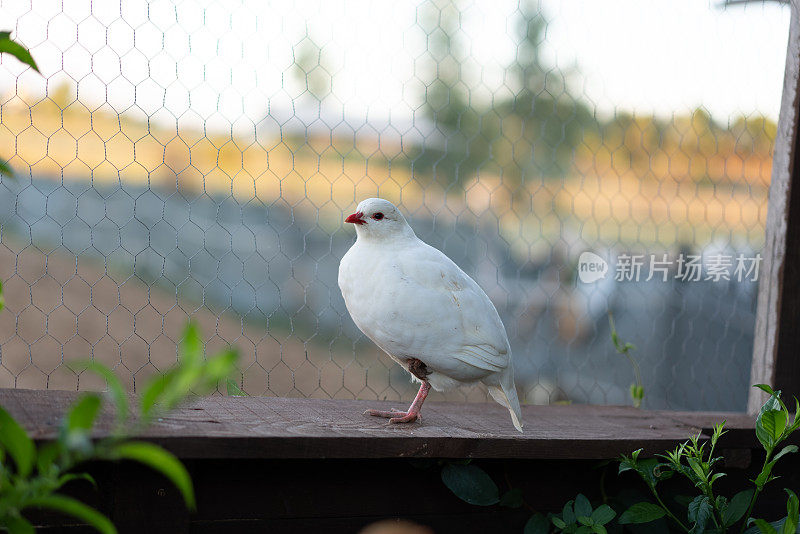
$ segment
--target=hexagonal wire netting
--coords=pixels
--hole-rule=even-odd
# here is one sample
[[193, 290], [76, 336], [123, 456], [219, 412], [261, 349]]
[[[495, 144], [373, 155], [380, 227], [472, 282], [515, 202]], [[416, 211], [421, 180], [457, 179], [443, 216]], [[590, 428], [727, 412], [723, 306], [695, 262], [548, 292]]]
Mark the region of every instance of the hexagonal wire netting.
[[[635, 344], [649, 408], [744, 409], [749, 378], [759, 254], [762, 244], [789, 11], [777, 5], [740, 6], [651, 4], [596, 7], [527, 2], [243, 2], [36, 2], [0, 0], [1, 19], [38, 60], [41, 76], [7, 55], [0, 60], [0, 152], [16, 173], [0, 181], [0, 275], [5, 285], [6, 308], [0, 315], [0, 387], [69, 389], [103, 387], [66, 367], [71, 360], [92, 357], [113, 367], [134, 391], [144, 377], [172, 366], [184, 321], [196, 318], [212, 350], [231, 343], [241, 351], [239, 385], [251, 395], [397, 399], [413, 393], [407, 375], [358, 332], [348, 315], [336, 283], [339, 260], [355, 237], [342, 220], [362, 198], [379, 195], [398, 203], [421, 238], [444, 251], [484, 287], [500, 311], [511, 339], [520, 397], [529, 402], [627, 403], [634, 370], [611, 344], [608, 311], [613, 313], [622, 339]], [[435, 397], [483, 401], [485, 390], [472, 386]], [[754, 79], [767, 82], [767, 99], [747, 99]], [[737, 55], [737, 42], [757, 39], [759, 55]], [[588, 280], [601, 258], [609, 263], [605, 277]], [[635, 79], [646, 83], [627, 91], [619, 89]], [[650, 48], [648, 62], [637, 59], [641, 47]]]

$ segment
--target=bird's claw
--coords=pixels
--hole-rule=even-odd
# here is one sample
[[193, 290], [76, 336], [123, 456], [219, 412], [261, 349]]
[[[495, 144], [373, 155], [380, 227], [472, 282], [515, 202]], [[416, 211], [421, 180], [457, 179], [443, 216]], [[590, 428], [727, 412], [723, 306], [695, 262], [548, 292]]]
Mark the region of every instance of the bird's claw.
[[385, 411], [373, 409], [369, 409], [364, 412], [364, 415], [368, 415], [378, 417], [388, 418], [390, 424], [405, 423], [414, 422], [422, 418], [419, 412], [402, 411], [394, 408], [389, 411]]
[[385, 411], [373, 409], [367, 409], [363, 414], [377, 417], [390, 418], [395, 418], [401, 413], [404, 417], [407, 413], [393, 408], [389, 411]]
[[421, 414], [417, 413], [409, 412], [410, 413], [402, 412], [398, 412], [398, 414], [404, 414], [400, 417], [389, 418], [389, 424], [407, 423], [411, 423], [417, 421], [421, 419]]

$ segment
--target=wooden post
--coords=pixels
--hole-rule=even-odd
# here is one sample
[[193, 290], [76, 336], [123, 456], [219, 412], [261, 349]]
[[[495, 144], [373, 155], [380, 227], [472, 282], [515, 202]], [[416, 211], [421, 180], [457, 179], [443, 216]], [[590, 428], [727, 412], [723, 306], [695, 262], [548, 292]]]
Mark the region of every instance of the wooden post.
[[[782, 98], [773, 162], [766, 227], [766, 238], [760, 275], [753, 356], [751, 372], [751, 384], [766, 383], [784, 391], [785, 398], [793, 395], [800, 396], [800, 175], [800, 49], [800, 0], [791, 0], [790, 30]], [[755, 414], [766, 399], [765, 393], [751, 388], [748, 403], [748, 412]]]

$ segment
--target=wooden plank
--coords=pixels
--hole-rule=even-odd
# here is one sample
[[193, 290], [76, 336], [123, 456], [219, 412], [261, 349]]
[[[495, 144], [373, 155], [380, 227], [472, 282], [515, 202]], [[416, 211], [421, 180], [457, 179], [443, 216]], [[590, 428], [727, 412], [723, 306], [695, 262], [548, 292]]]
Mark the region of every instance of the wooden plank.
[[[143, 437], [163, 445], [183, 458], [270, 459], [446, 457], [453, 458], [606, 459], [643, 447], [650, 453], [660, 452], [687, 438], [689, 434], [707, 431], [715, 423], [727, 418], [729, 428], [742, 430], [742, 446], [750, 446], [754, 418], [744, 414], [722, 413], [688, 413], [638, 410], [630, 407], [574, 405], [524, 406], [525, 433], [515, 431], [504, 408], [491, 403], [425, 403], [422, 422], [409, 425], [388, 425], [385, 420], [362, 415], [367, 407], [388, 408], [399, 406], [391, 402], [254, 397], [211, 397], [200, 399], [171, 413], [148, 429]], [[0, 403], [38, 440], [50, 440], [56, 436], [61, 416], [79, 393], [73, 392], [0, 389]], [[97, 437], [111, 430], [112, 416], [107, 406], [99, 419]], [[727, 446], [738, 447], [735, 439]]]
[[[751, 377], [751, 383], [766, 383], [794, 395], [800, 395], [800, 342], [796, 331], [800, 321], [800, 187], [791, 187], [800, 183], [800, 134], [800, 21], [800, 0], [792, 0], [790, 29], [778, 131], [774, 152], [766, 228], [766, 239], [760, 276]], [[763, 392], [751, 388], [748, 403], [748, 411], [755, 414], [766, 399]]]

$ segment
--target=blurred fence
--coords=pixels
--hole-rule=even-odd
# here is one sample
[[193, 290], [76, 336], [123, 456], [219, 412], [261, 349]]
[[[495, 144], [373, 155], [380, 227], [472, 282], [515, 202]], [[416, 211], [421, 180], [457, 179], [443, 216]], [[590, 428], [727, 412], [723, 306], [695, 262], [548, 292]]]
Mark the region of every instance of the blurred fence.
[[[482, 17], [497, 18], [497, 8], [488, 2], [425, 2], [408, 6], [326, 3], [221, 5], [151, 2], [46, 5], [1, 1], [0, 12], [39, 63], [42, 77], [4, 56], [0, 62], [0, 152], [16, 173], [0, 180], [0, 277], [4, 282], [6, 308], [0, 315], [0, 387], [78, 389], [100, 385], [68, 369], [68, 361], [91, 356], [114, 367], [134, 390], [140, 378], [173, 365], [182, 326], [189, 317], [198, 320], [212, 348], [232, 344], [242, 352], [240, 384], [248, 394], [354, 398], [398, 398], [412, 392], [407, 376], [360, 334], [348, 316], [336, 283], [338, 263], [355, 236], [341, 221], [361, 199], [378, 195], [400, 204], [420, 238], [443, 250], [484, 287], [498, 308], [512, 341], [518, 386], [526, 402], [626, 403], [634, 371], [612, 346], [607, 313], [613, 312], [622, 339], [635, 343], [649, 408], [744, 409], [749, 378], [759, 255], [762, 244], [776, 118], [754, 108], [719, 118], [698, 107], [655, 113], [593, 102], [577, 69], [559, 68], [550, 58], [547, 26], [560, 15], [535, 4], [508, 4], [498, 37], [482, 35]], [[485, 400], [483, 388], [472, 387], [436, 396], [451, 399]], [[500, 40], [507, 59], [493, 59], [475, 49]], [[609, 263], [604, 277], [589, 281], [587, 259]]]

